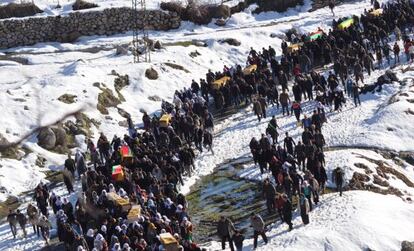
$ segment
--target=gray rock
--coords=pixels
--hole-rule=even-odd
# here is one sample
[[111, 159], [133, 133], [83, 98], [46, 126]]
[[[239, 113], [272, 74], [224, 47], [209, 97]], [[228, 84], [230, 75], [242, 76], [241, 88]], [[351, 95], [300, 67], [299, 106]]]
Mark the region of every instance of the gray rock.
[[221, 40], [218, 42], [222, 43], [226, 43], [233, 46], [240, 46], [241, 44], [242, 43], [238, 40], [233, 38], [228, 38], [226, 39]]
[[217, 26], [225, 26], [226, 24], [226, 20], [222, 19], [217, 19], [215, 23]]
[[414, 240], [413, 242], [407, 241], [403, 241], [401, 245], [401, 251], [414, 251]]
[[158, 39], [154, 44], [154, 49], [162, 49], [162, 44]]
[[38, 145], [48, 150], [50, 150], [54, 148], [56, 143], [56, 136], [54, 132], [51, 128], [45, 128], [41, 130], [40, 131], [37, 136], [38, 141]]
[[158, 72], [154, 69], [151, 67], [152, 68], [148, 68], [145, 72], [145, 75], [148, 79], [153, 80], [159, 79], [158, 78]]
[[55, 127], [51, 128], [54, 133], [56, 137], [55, 147], [56, 146], [61, 146], [65, 147], [67, 145], [66, 134], [65, 130], [61, 127]]
[[118, 46], [117, 45], [115, 54], [118, 55], [127, 55], [128, 53], [128, 49], [121, 46]]

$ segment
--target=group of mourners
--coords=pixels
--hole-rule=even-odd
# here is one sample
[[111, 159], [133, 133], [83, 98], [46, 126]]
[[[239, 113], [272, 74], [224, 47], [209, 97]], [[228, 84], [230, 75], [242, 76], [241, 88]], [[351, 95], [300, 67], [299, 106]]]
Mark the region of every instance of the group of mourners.
[[[282, 54], [279, 60], [272, 46], [259, 52], [251, 48], [247, 60], [247, 66], [256, 66], [247, 70], [238, 65], [231, 67], [224, 66], [223, 72], [208, 71], [205, 78], [197, 82], [193, 80], [190, 88], [175, 92], [172, 104], [163, 100], [161, 114], [151, 116], [144, 112], [143, 125], [138, 131], [128, 117], [129, 133], [121, 137], [114, 136], [111, 141], [102, 133], [96, 143], [89, 139], [86, 152], [77, 151], [73, 159], [70, 154], [64, 164], [63, 179], [69, 194], [75, 192], [74, 182], [78, 179], [81, 189], [75, 201], [58, 195], [45, 184], [39, 184], [34, 191], [35, 203], [28, 204], [27, 213], [11, 211], [7, 218], [14, 237], [17, 233], [17, 224], [21, 227], [25, 236], [28, 221], [33, 227], [34, 233], [49, 243], [49, 233], [52, 225], [49, 219], [50, 207], [55, 217], [58, 237], [67, 250], [114, 250], [202, 250], [193, 239], [193, 228], [186, 198], [178, 189], [179, 184], [183, 185], [183, 175], [190, 175], [194, 169], [195, 150], [201, 152], [206, 149], [213, 153], [213, 136], [214, 120], [210, 107], [219, 113], [230, 107], [252, 104], [259, 121], [267, 117], [269, 105], [280, 107], [283, 115], [295, 115], [297, 125], [303, 128], [302, 138], [296, 142], [286, 131], [283, 141], [279, 140], [279, 128], [275, 115], [271, 118], [265, 133], [259, 139], [253, 138], [250, 143], [251, 152], [262, 173], [271, 172], [271, 177], [263, 180], [263, 193], [269, 214], [277, 213], [292, 231], [292, 200], [297, 197], [297, 205], [304, 224], [309, 224], [309, 213], [319, 201], [319, 196], [324, 190], [328, 178], [325, 170], [323, 125], [327, 122], [325, 112], [341, 109], [346, 100], [344, 92], [354, 99], [355, 105], [360, 105], [360, 82], [364, 82], [363, 72], [370, 74], [374, 67], [381, 68], [392, 63], [391, 52], [394, 56], [394, 65], [400, 61], [399, 41], [402, 37], [407, 61], [414, 60], [414, 44], [405, 32], [414, 24], [413, 4], [405, 1], [383, 4], [381, 15], [374, 16], [367, 12], [359, 17], [353, 16], [354, 24], [342, 30], [336, 27], [341, 20], [333, 20], [333, 29], [314, 40], [290, 33], [287, 40], [300, 45], [293, 51], [286, 42], [282, 43]], [[242, 250], [244, 237], [242, 231], [236, 229], [230, 219], [222, 216], [217, 224], [217, 233], [221, 240], [223, 250], [227, 240], [231, 250]], [[250, 219], [254, 232], [254, 249], [259, 235], [267, 242], [265, 222], [259, 214], [252, 214]], [[336, 168], [332, 177], [341, 195], [344, 180], [342, 168]], [[308, 99], [315, 106], [311, 114], [303, 114], [302, 102]], [[333, 69], [324, 75], [316, 72], [315, 68], [333, 63]], [[162, 238], [166, 233], [172, 236], [175, 249]], [[130, 217], [131, 205], [139, 207], [139, 213]], [[389, 45], [390, 37], [396, 39], [392, 50]], [[374, 7], [378, 9], [379, 5], [375, 2]]]
[[[142, 127], [136, 130], [130, 117], [128, 118], [129, 132], [122, 137], [114, 136], [110, 141], [102, 132], [96, 144], [88, 138], [86, 152], [76, 151], [73, 159], [70, 153], [64, 164], [63, 180], [69, 194], [75, 195], [75, 180], [82, 188], [75, 200], [70, 201], [70, 196], [59, 196], [45, 184], [39, 184], [34, 191], [35, 203], [28, 204], [27, 213], [9, 211], [8, 219], [14, 238], [17, 231], [16, 225], [20, 224], [26, 238], [26, 225], [28, 221], [33, 225], [34, 233], [43, 237], [48, 245], [51, 225], [49, 218], [49, 208], [53, 211], [56, 221], [58, 240], [63, 242], [66, 250], [96, 250], [100, 251], [139, 250], [201, 250], [192, 237], [193, 228], [190, 217], [187, 212], [188, 206], [185, 196], [178, 191], [178, 184], [183, 185], [183, 176], [192, 174], [194, 167], [195, 149], [201, 152], [205, 149], [212, 151], [212, 136], [214, 124], [213, 115], [208, 109], [208, 104], [196, 87], [175, 92], [173, 103], [163, 101], [161, 114], [152, 116], [144, 112]], [[138, 213], [130, 215], [135, 207], [139, 206]], [[170, 236], [164, 241], [162, 235]]]
[[[268, 105], [281, 107], [282, 116], [294, 115], [298, 126], [304, 129], [301, 138], [296, 142], [286, 131], [283, 140], [279, 140], [280, 129], [275, 116], [272, 116], [265, 131], [259, 139], [253, 138], [249, 145], [255, 163], [259, 166], [261, 173], [271, 172], [271, 178], [264, 179], [262, 189], [269, 215], [278, 212], [280, 219], [288, 225], [289, 231], [293, 229], [292, 219], [293, 201], [297, 204], [298, 211], [305, 225], [310, 223], [309, 213], [319, 201], [320, 194], [324, 192], [328, 178], [325, 167], [324, 147], [326, 143], [322, 131], [323, 125], [327, 122], [326, 111], [340, 111], [347, 100], [346, 96], [352, 100], [355, 106], [361, 105], [360, 96], [364, 81], [364, 71], [369, 75], [376, 69], [380, 69], [400, 63], [400, 42], [402, 38], [407, 62], [414, 62], [414, 43], [408, 36], [414, 23], [414, 4], [407, 1], [399, 1], [379, 6], [378, 1], [373, 1], [374, 9], [364, 12], [361, 17], [353, 16], [353, 25], [343, 29], [337, 28], [339, 23], [344, 20], [333, 20], [332, 25], [333, 29], [316, 39], [310, 39], [306, 35], [288, 34], [287, 41], [298, 46], [293, 51], [286, 41], [282, 43], [283, 54], [278, 61], [273, 47], [263, 48], [259, 53], [252, 48], [248, 58], [248, 65], [257, 65], [257, 71], [245, 78], [240, 78], [240, 68], [230, 69], [229, 74], [242, 91], [246, 82], [254, 89], [245, 100], [253, 102], [253, 111], [260, 121], [268, 116]], [[231, 250], [242, 250], [244, 237], [229, 218], [221, 217], [217, 230], [224, 250], [227, 240]], [[265, 223], [260, 215], [252, 213], [251, 222], [254, 232], [253, 248], [257, 248], [257, 236], [262, 236], [264, 243], [268, 242]], [[332, 181], [341, 197], [344, 184], [344, 171], [340, 166], [332, 171]], [[308, 104], [314, 107], [309, 114], [303, 114], [302, 105], [304, 100], [313, 101]], [[383, 79], [394, 80], [389, 74], [385, 74], [376, 81], [379, 86], [387, 82]], [[332, 65], [332, 69], [322, 75], [314, 70], [319, 67], [325, 69], [327, 65]], [[369, 13], [381, 8], [381, 15], [373, 15]], [[389, 46], [394, 38], [393, 47]], [[289, 87], [289, 81], [294, 83]], [[232, 86], [232, 90], [239, 89]]]

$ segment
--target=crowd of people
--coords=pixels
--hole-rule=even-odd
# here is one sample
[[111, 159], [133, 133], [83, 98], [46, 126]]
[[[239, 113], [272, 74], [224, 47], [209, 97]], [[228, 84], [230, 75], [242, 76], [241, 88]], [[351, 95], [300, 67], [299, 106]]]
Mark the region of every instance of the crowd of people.
[[[42, 183], [37, 186], [34, 193], [35, 203], [28, 204], [27, 215], [19, 211], [10, 211], [8, 219], [14, 238], [19, 223], [26, 237], [26, 225], [28, 220], [33, 226], [33, 231], [38, 237], [42, 236], [47, 244], [49, 243], [49, 233], [52, 225], [49, 219], [49, 208], [53, 211], [56, 221], [58, 240], [63, 242], [66, 250], [109, 250], [113, 251], [124, 250], [165, 250], [162, 234], [169, 233], [177, 242], [174, 250], [201, 250], [192, 237], [192, 226], [191, 219], [187, 212], [188, 206], [185, 196], [178, 191], [178, 184], [183, 185], [183, 176], [192, 174], [194, 167], [195, 149], [201, 152], [205, 149], [212, 151], [212, 136], [214, 124], [213, 114], [209, 112], [207, 103], [196, 88], [175, 91], [173, 103], [162, 101], [162, 113], [151, 117], [146, 113], [142, 116], [143, 126], [137, 131], [129, 117], [129, 133], [120, 138], [115, 135], [110, 142], [102, 132], [96, 144], [88, 138], [87, 152], [77, 151], [73, 159], [70, 153], [64, 164], [63, 180], [69, 194], [74, 194], [76, 179], [81, 186], [81, 190], [75, 201], [70, 201], [68, 197], [60, 196], [49, 190], [47, 185]], [[139, 212], [131, 218], [128, 214], [134, 205], [139, 205]], [[121, 166], [119, 177], [114, 175], [114, 167]]]
[[[372, 11], [380, 8], [378, 2], [373, 1], [374, 9], [363, 13], [360, 18], [353, 16], [353, 25], [345, 29], [336, 28], [342, 20], [333, 20], [333, 29], [314, 40], [305, 35], [288, 34], [288, 39], [292, 44], [296, 44], [298, 49], [292, 50], [286, 41], [282, 43], [283, 54], [279, 61], [274, 55], [274, 49], [270, 47], [259, 52], [251, 49], [248, 62], [258, 66], [258, 70], [252, 79], [253, 93], [253, 110], [260, 121], [268, 116], [267, 107], [271, 105], [281, 106], [281, 112], [283, 116], [295, 115], [297, 126], [303, 128], [301, 138], [296, 142], [286, 131], [283, 140], [279, 140], [280, 129], [275, 116], [271, 118], [265, 131], [259, 139], [252, 138], [249, 145], [255, 163], [259, 166], [261, 173], [271, 173], [271, 178], [264, 179], [262, 190], [269, 214], [278, 213], [280, 219], [287, 224], [289, 231], [293, 229], [292, 218], [293, 200], [297, 203], [298, 211], [305, 225], [310, 223], [309, 213], [319, 201], [320, 194], [324, 192], [328, 178], [325, 167], [324, 147], [326, 143], [322, 132], [323, 126], [327, 121], [325, 112], [341, 110], [348, 97], [356, 106], [361, 105], [360, 94], [365, 72], [369, 75], [376, 69], [380, 69], [400, 63], [400, 54], [399, 41], [403, 40], [406, 62], [413, 62], [414, 52], [414, 44], [406, 32], [411, 31], [414, 21], [414, 4], [406, 1], [384, 4], [380, 15], [371, 15]], [[222, 248], [225, 249], [225, 242], [228, 241], [231, 249], [241, 250], [240, 230], [235, 229], [230, 219], [223, 217], [220, 221], [217, 231], [222, 241]], [[257, 239], [260, 234], [266, 244], [268, 242], [262, 218], [258, 215], [252, 215], [256, 220], [251, 219], [254, 232], [254, 248], [257, 248]], [[331, 179], [341, 197], [345, 182], [344, 171], [340, 166], [333, 170]], [[311, 100], [311, 114], [303, 114], [302, 105], [304, 100]], [[331, 64], [333, 68], [325, 75], [318, 73], [313, 69]], [[393, 49], [389, 45], [394, 38]], [[290, 79], [293, 83], [290, 90], [289, 84]], [[292, 96], [288, 95], [291, 90]]]
[[[161, 114], [151, 116], [144, 112], [142, 129], [136, 130], [130, 118], [128, 122], [130, 131], [121, 138], [115, 135], [110, 142], [105, 134], [101, 134], [96, 144], [90, 138], [87, 143], [87, 152], [77, 151], [73, 159], [70, 154], [64, 164], [63, 179], [69, 194], [76, 192], [74, 184], [77, 179], [81, 187], [75, 202], [57, 194], [42, 183], [37, 186], [34, 192], [35, 203], [28, 205], [27, 213], [11, 211], [7, 218], [14, 237], [16, 237], [18, 223], [26, 236], [26, 223], [33, 225], [33, 232], [48, 243], [50, 230], [49, 209], [53, 211], [56, 221], [58, 237], [67, 250], [114, 250], [166, 250], [167, 243], [161, 236], [168, 233], [174, 238], [177, 250], [201, 250], [193, 239], [193, 228], [186, 198], [178, 189], [185, 175], [191, 175], [194, 168], [195, 151], [201, 152], [206, 149], [213, 154], [213, 137], [214, 119], [209, 107], [213, 107], [219, 113], [228, 107], [251, 103], [259, 121], [267, 118], [269, 105], [281, 107], [282, 116], [295, 116], [298, 125], [304, 129], [300, 139], [296, 142], [286, 131], [283, 141], [278, 140], [280, 130], [275, 116], [271, 117], [266, 130], [259, 139], [253, 138], [250, 143], [251, 152], [262, 173], [270, 172], [272, 177], [263, 180], [263, 194], [269, 214], [277, 213], [292, 231], [292, 201], [296, 196], [298, 208], [304, 224], [309, 224], [309, 213], [317, 203], [328, 179], [325, 168], [323, 125], [327, 122], [325, 113], [334, 110], [339, 112], [347, 99], [344, 92], [353, 99], [356, 106], [361, 104], [359, 96], [360, 81], [364, 82], [364, 70], [370, 75], [376, 62], [377, 68], [392, 64], [391, 50], [394, 54], [394, 64], [400, 62], [398, 42], [402, 37], [407, 61], [414, 60], [414, 44], [404, 32], [414, 24], [413, 4], [403, 1], [382, 5], [382, 15], [374, 16], [367, 12], [359, 17], [353, 16], [354, 24], [345, 29], [338, 29], [337, 25], [342, 20], [333, 20], [333, 29], [314, 40], [298, 35], [289, 35], [288, 42], [299, 44], [298, 49], [291, 50], [286, 41], [282, 43], [282, 54], [279, 60], [272, 46], [259, 52], [251, 48], [247, 60], [247, 68], [224, 66], [223, 71], [214, 73], [209, 70], [205, 78], [197, 82], [193, 80], [190, 88], [175, 92], [172, 103], [163, 101]], [[227, 241], [232, 249], [242, 250], [244, 237], [241, 231], [236, 229], [230, 219], [222, 216], [217, 226], [217, 233], [221, 240], [223, 250]], [[252, 214], [250, 219], [254, 232], [254, 248], [260, 235], [267, 244], [265, 223], [260, 215]], [[341, 196], [344, 181], [342, 168], [337, 168], [333, 173], [333, 179]], [[302, 105], [306, 99], [313, 100], [314, 108], [310, 114], [303, 114]], [[314, 68], [333, 63], [333, 69], [326, 75], [317, 73]], [[139, 213], [131, 216], [129, 212], [134, 205], [139, 206]], [[392, 50], [389, 45], [391, 33], [396, 41]], [[226, 81], [216, 82], [224, 77]]]

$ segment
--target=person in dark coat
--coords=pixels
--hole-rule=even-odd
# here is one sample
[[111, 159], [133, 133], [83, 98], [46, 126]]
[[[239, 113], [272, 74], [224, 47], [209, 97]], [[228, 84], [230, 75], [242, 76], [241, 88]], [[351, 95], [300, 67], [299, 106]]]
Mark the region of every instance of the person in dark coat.
[[233, 238], [234, 244], [236, 247], [236, 251], [242, 251], [243, 249], [243, 242], [245, 238], [243, 234], [240, 232], [242, 231], [236, 230], [234, 235]]
[[309, 223], [309, 213], [310, 209], [308, 199], [303, 195], [305, 194], [301, 194], [299, 200], [298, 205], [298, 209], [300, 213], [304, 225], [310, 224]]
[[294, 155], [294, 146], [296, 145], [292, 137], [289, 136], [288, 132], [285, 133], [286, 136], [284, 140], [284, 147], [286, 150], [290, 155]]
[[274, 201], [276, 193], [276, 191], [274, 187], [270, 182], [268, 178], [267, 177], [264, 181], [263, 188], [263, 196], [266, 200], [267, 209], [269, 214], [273, 213], [275, 209], [274, 206]]
[[17, 225], [18, 221], [17, 218], [17, 214], [10, 209], [9, 212], [8, 217], [7, 215], [7, 220], [9, 224], [11, 231], [13, 235], [13, 238], [16, 238], [17, 230]]
[[253, 108], [254, 112], [257, 117], [259, 122], [260, 122], [263, 115], [263, 111], [262, 106], [259, 100], [256, 100], [253, 104]]
[[211, 141], [213, 141], [213, 137], [211, 133], [210, 132], [206, 130], [205, 132], [204, 130], [203, 143], [204, 147], [208, 150], [210, 150], [214, 155], [214, 152], [212, 146], [213, 142]]
[[305, 168], [305, 163], [306, 157], [305, 152], [305, 148], [301, 141], [298, 141], [298, 143], [295, 148], [295, 156], [297, 160], [299, 167], [299, 171], [301, 166], [303, 168]]
[[63, 170], [63, 177], [64, 183], [67, 189], [69, 194], [73, 192], [74, 192], [74, 190], [72, 180], [73, 179], [71, 175], [68, 170]]
[[318, 149], [323, 150], [323, 146], [326, 144], [323, 134], [321, 134], [319, 130], [316, 130], [316, 132], [314, 136], [315, 144]]
[[354, 99], [354, 102], [355, 106], [361, 105], [359, 89], [359, 86], [355, 83], [353, 83], [352, 86], [352, 91]]
[[16, 217], [19, 224], [22, 230], [23, 230], [24, 236], [25, 238], [27, 235], [26, 229], [27, 219], [26, 217], [18, 208], [17, 212]]
[[223, 216], [221, 216], [217, 226], [217, 235], [220, 237], [222, 246], [222, 250], [225, 250], [225, 242], [228, 240], [231, 251], [234, 251], [233, 239], [232, 238], [234, 233], [236, 229], [235, 229], [234, 225], [231, 220]]
[[289, 105], [290, 99], [288, 93], [287, 94], [285, 90], [284, 89], [280, 95], [279, 100], [281, 104], [282, 108], [282, 112], [284, 116], [285, 114], [285, 110], [288, 116], [290, 115], [289, 112]]
[[272, 119], [269, 121], [267, 129], [266, 128], [267, 133], [271, 135], [273, 142], [273, 144], [277, 144], [278, 140], [278, 134], [277, 128], [281, 129], [280, 128], [277, 123], [275, 116], [272, 116]]
[[343, 188], [342, 188], [344, 180], [344, 175], [343, 170], [339, 167], [338, 167], [333, 171], [332, 175], [332, 179], [333, 181], [336, 185], [337, 192], [341, 193], [340, 194], [340, 196], [342, 196], [342, 192]]
[[291, 202], [286, 194], [284, 194], [283, 197], [284, 202], [282, 211], [283, 215], [283, 218], [286, 223], [289, 227], [289, 231], [291, 231], [293, 229], [292, 220], [292, 206]]
[[68, 154], [68, 159], [65, 160], [64, 167], [71, 173], [73, 178], [75, 177], [75, 172], [76, 168], [75, 161], [72, 159], [70, 154]]

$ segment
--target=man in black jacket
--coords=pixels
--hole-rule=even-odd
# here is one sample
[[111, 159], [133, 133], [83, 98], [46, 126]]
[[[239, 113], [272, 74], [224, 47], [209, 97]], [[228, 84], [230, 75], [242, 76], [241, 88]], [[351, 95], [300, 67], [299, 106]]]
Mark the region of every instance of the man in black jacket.
[[234, 251], [234, 249], [232, 237], [234, 232], [235, 232], [235, 228], [231, 220], [223, 216], [221, 216], [217, 226], [217, 233], [221, 240], [223, 251], [225, 248], [225, 244], [226, 240], [228, 240], [231, 251]]
[[288, 224], [289, 228], [289, 232], [290, 231], [293, 229], [292, 220], [292, 206], [291, 202], [286, 194], [284, 194], [283, 197], [284, 202], [283, 209], [283, 215], [284, 221]]

